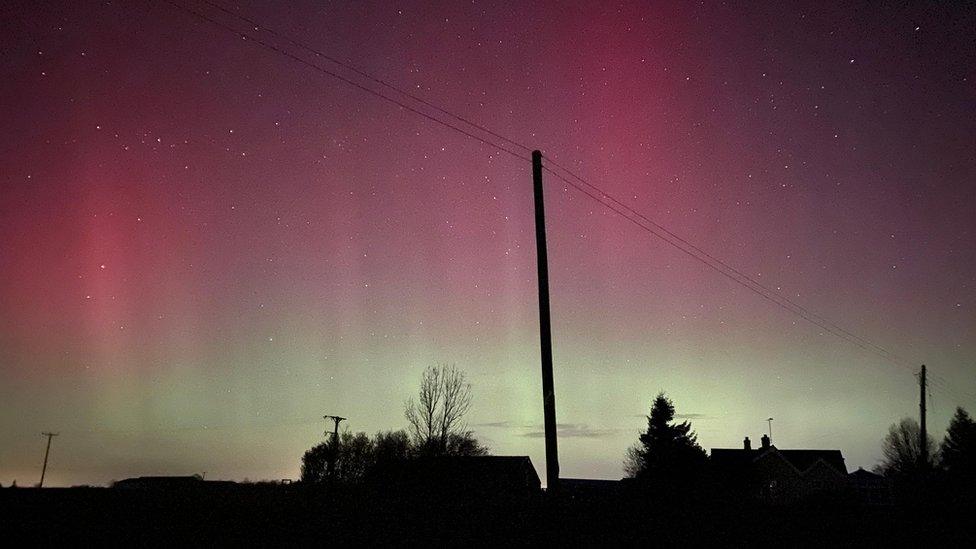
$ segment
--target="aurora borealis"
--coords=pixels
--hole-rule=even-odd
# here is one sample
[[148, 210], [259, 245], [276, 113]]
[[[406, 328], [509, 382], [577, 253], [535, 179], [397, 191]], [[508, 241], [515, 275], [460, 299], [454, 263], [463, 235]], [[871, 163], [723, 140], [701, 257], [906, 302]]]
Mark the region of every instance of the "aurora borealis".
[[[530, 165], [233, 35], [160, 1], [128, 2], [15, 2], [3, 8], [0, 179], [0, 484], [37, 482], [46, 430], [56, 431], [46, 485], [97, 484], [134, 475], [207, 473], [207, 478], [296, 479], [301, 452], [321, 439], [327, 413], [347, 416], [350, 430], [372, 432], [404, 427], [402, 408], [429, 363], [454, 363], [467, 372], [475, 398], [468, 426], [498, 454], [530, 455], [541, 476], [544, 468]], [[935, 377], [928, 428], [939, 440], [956, 404], [976, 408], [976, 145], [974, 11], [971, 5], [758, 5], [752, 2], [511, 3], [507, 2], [238, 2], [214, 1], [553, 157], [644, 214], [806, 307], [892, 352], [928, 366]], [[886, 426], [918, 410], [913, 372], [825, 332], [713, 272], [552, 177], [546, 183], [556, 392], [561, 468], [566, 477], [616, 478], [655, 393], [664, 389], [691, 420], [703, 447], [737, 447], [746, 435], [756, 440], [774, 416], [774, 443], [785, 448], [838, 448], [851, 468], [875, 465]], [[174, 0], [248, 31], [246, 26], [199, 0]]]

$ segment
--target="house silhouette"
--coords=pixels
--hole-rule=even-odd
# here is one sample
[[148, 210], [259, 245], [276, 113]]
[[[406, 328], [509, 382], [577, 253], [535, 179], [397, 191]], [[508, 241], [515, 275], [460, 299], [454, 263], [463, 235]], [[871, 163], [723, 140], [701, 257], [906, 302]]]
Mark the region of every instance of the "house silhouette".
[[743, 447], [738, 449], [711, 449], [711, 462], [719, 480], [735, 491], [768, 503], [788, 503], [822, 493], [839, 493], [848, 487], [847, 470], [841, 450], [794, 449], [782, 450], [770, 444], [769, 437], [763, 434], [761, 448], [753, 449], [748, 437], [744, 438]]

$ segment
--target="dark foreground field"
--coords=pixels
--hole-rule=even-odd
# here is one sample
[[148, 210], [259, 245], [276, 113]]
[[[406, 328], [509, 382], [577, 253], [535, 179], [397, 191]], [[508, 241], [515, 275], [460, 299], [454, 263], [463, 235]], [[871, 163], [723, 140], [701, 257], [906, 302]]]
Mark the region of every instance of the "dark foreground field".
[[731, 501], [648, 502], [646, 498], [626, 497], [585, 501], [536, 497], [495, 500], [424, 495], [405, 496], [373, 489], [334, 493], [297, 486], [244, 485], [230, 488], [177, 492], [91, 488], [59, 489], [0, 489], [0, 526], [4, 540], [17, 540], [26, 545], [132, 544], [149, 545], [420, 545], [547, 545], [594, 546], [650, 544], [669, 546], [745, 546], [976, 547], [972, 511], [948, 503], [872, 508], [834, 501], [787, 507], [767, 507]]

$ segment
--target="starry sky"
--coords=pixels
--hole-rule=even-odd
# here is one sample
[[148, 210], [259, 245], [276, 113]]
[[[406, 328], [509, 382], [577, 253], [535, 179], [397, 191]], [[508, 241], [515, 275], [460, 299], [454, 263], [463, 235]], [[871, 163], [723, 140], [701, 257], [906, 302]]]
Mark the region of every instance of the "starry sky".
[[[2, 7], [0, 102], [0, 484], [34, 484], [39, 476], [46, 430], [56, 431], [46, 485], [99, 484], [139, 474], [198, 474], [227, 479], [297, 478], [301, 452], [322, 439], [325, 413], [346, 416], [349, 430], [370, 432], [405, 427], [402, 409], [427, 365], [452, 362], [466, 372], [475, 397], [467, 425], [498, 454], [529, 455], [544, 476], [531, 165], [159, 0], [122, 2], [11, 2]], [[976, 88], [973, 4], [685, 2], [289, 2], [229, 1], [173, 0], [382, 93], [396, 94], [281, 39], [296, 40], [548, 155], [635, 209], [781, 294], [933, 374], [929, 428], [939, 439], [956, 404], [976, 408]], [[772, 416], [774, 443], [783, 448], [840, 448], [850, 469], [876, 464], [886, 426], [918, 410], [914, 371], [836, 337], [710, 270], [553, 177], [546, 178], [556, 395], [562, 475], [614, 479], [656, 392], [666, 390], [707, 449], [758, 439]], [[234, 17], [235, 12], [259, 22], [277, 37]]]

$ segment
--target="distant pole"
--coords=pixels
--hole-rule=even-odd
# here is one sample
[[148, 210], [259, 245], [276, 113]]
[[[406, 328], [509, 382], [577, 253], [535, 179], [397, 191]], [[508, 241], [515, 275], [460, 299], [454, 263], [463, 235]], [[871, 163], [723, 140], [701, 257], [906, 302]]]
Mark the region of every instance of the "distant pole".
[[333, 456], [329, 463], [329, 469], [328, 474], [330, 478], [334, 478], [335, 474], [335, 467], [339, 454], [339, 440], [338, 431], [339, 423], [347, 418], [338, 416], [326, 415], [323, 419], [330, 419], [334, 421], [333, 442]]
[[58, 436], [58, 433], [44, 432], [43, 431], [42, 436], [46, 436], [48, 438], [46, 448], [44, 460], [42, 469], [42, 473], [38, 487], [43, 487], [44, 477], [45, 479], [46, 470], [52, 439], [54, 436]]
[[772, 444], [772, 433], [771, 424], [774, 418], [771, 417], [767, 419], [768, 427], [768, 435], [770, 440], [770, 444]]
[[920, 387], [920, 438], [919, 442], [920, 446], [920, 464], [923, 468], [927, 466], [928, 462], [927, 434], [926, 421], [926, 367], [923, 363], [919, 377]]
[[532, 166], [534, 193], [537, 254], [538, 288], [540, 323], [540, 338], [542, 373], [542, 383], [544, 402], [544, 429], [545, 435], [547, 490], [551, 493], [557, 493], [559, 489], [559, 473], [552, 354], [550, 308], [546, 235], [542, 175], [542, 153], [537, 150], [532, 152]]

